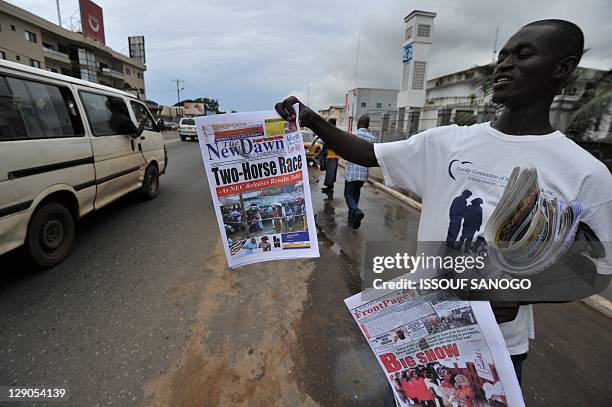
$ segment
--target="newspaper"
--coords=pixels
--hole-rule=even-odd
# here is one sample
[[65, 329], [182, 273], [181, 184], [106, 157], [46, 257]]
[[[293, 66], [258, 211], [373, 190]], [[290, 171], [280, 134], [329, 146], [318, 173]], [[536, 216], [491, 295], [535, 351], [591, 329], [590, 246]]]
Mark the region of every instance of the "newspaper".
[[489, 254], [493, 262], [503, 270], [516, 275], [529, 275], [541, 272], [553, 264], [568, 251], [574, 240], [579, 224], [582, 208], [579, 202], [566, 202], [562, 197], [549, 199], [540, 194], [537, 171], [532, 168], [515, 167], [505, 188], [500, 201], [490, 217], [484, 229], [485, 238], [491, 249]]
[[344, 300], [346, 304], [369, 344], [393, 389], [397, 405], [401, 407], [419, 405], [450, 407], [480, 406], [484, 407], [525, 406], [507, 348], [488, 302], [461, 301], [451, 294], [439, 292], [419, 296], [415, 290], [370, 290]]
[[238, 113], [196, 117], [195, 121], [202, 155], [226, 255], [229, 267], [234, 267], [268, 260], [317, 257], [319, 253], [308, 179], [307, 163], [299, 124], [285, 122], [274, 111], [264, 112]]

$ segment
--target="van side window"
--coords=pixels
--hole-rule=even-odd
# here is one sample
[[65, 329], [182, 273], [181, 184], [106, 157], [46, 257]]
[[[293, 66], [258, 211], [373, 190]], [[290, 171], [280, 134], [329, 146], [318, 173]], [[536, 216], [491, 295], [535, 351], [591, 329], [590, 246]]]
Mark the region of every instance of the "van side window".
[[131, 105], [137, 119], [138, 123], [140, 123], [144, 120], [147, 120], [144, 129], [154, 131], [158, 131], [156, 124], [152, 116], [147, 108], [144, 104], [138, 102], [130, 101]]
[[0, 141], [49, 138], [74, 137], [83, 135], [82, 124], [74, 100], [72, 93], [68, 88], [64, 87], [11, 77], [0, 76]]
[[138, 130], [130, 117], [127, 106], [122, 98], [81, 91], [80, 96], [83, 104], [94, 136], [103, 136], [133, 134]]

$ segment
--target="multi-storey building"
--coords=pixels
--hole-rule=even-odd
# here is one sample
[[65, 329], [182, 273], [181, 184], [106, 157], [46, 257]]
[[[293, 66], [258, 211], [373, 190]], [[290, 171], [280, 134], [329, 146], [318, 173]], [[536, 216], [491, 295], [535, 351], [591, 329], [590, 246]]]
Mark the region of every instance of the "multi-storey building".
[[143, 63], [115, 51], [103, 44], [78, 32], [72, 32], [7, 2], [0, 0], [0, 58], [75, 77], [127, 91], [145, 100], [145, 89], [144, 74], [146, 67]]

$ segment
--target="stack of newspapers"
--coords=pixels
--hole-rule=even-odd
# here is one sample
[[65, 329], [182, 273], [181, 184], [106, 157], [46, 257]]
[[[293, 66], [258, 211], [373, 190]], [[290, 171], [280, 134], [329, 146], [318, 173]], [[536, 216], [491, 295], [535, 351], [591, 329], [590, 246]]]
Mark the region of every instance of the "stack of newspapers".
[[573, 243], [582, 209], [579, 202], [566, 202], [562, 197], [546, 198], [539, 191], [537, 169], [529, 168], [515, 167], [507, 184], [499, 203], [490, 217], [485, 227], [485, 238], [490, 248], [489, 253], [491, 260], [508, 273], [526, 275], [539, 273], [553, 264], [566, 253]]

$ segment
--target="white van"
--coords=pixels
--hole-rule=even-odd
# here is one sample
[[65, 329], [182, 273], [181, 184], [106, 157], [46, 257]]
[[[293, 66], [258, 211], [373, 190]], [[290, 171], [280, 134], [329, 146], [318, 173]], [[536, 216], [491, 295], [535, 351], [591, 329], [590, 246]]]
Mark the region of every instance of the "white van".
[[152, 199], [158, 194], [159, 175], [164, 173], [167, 165], [167, 153], [162, 136], [146, 106], [132, 95], [112, 88], [6, 61], [0, 59], [0, 255], [23, 245], [35, 263], [45, 268], [56, 265], [69, 255], [75, 238], [75, 220], [137, 189], [145, 199]]

